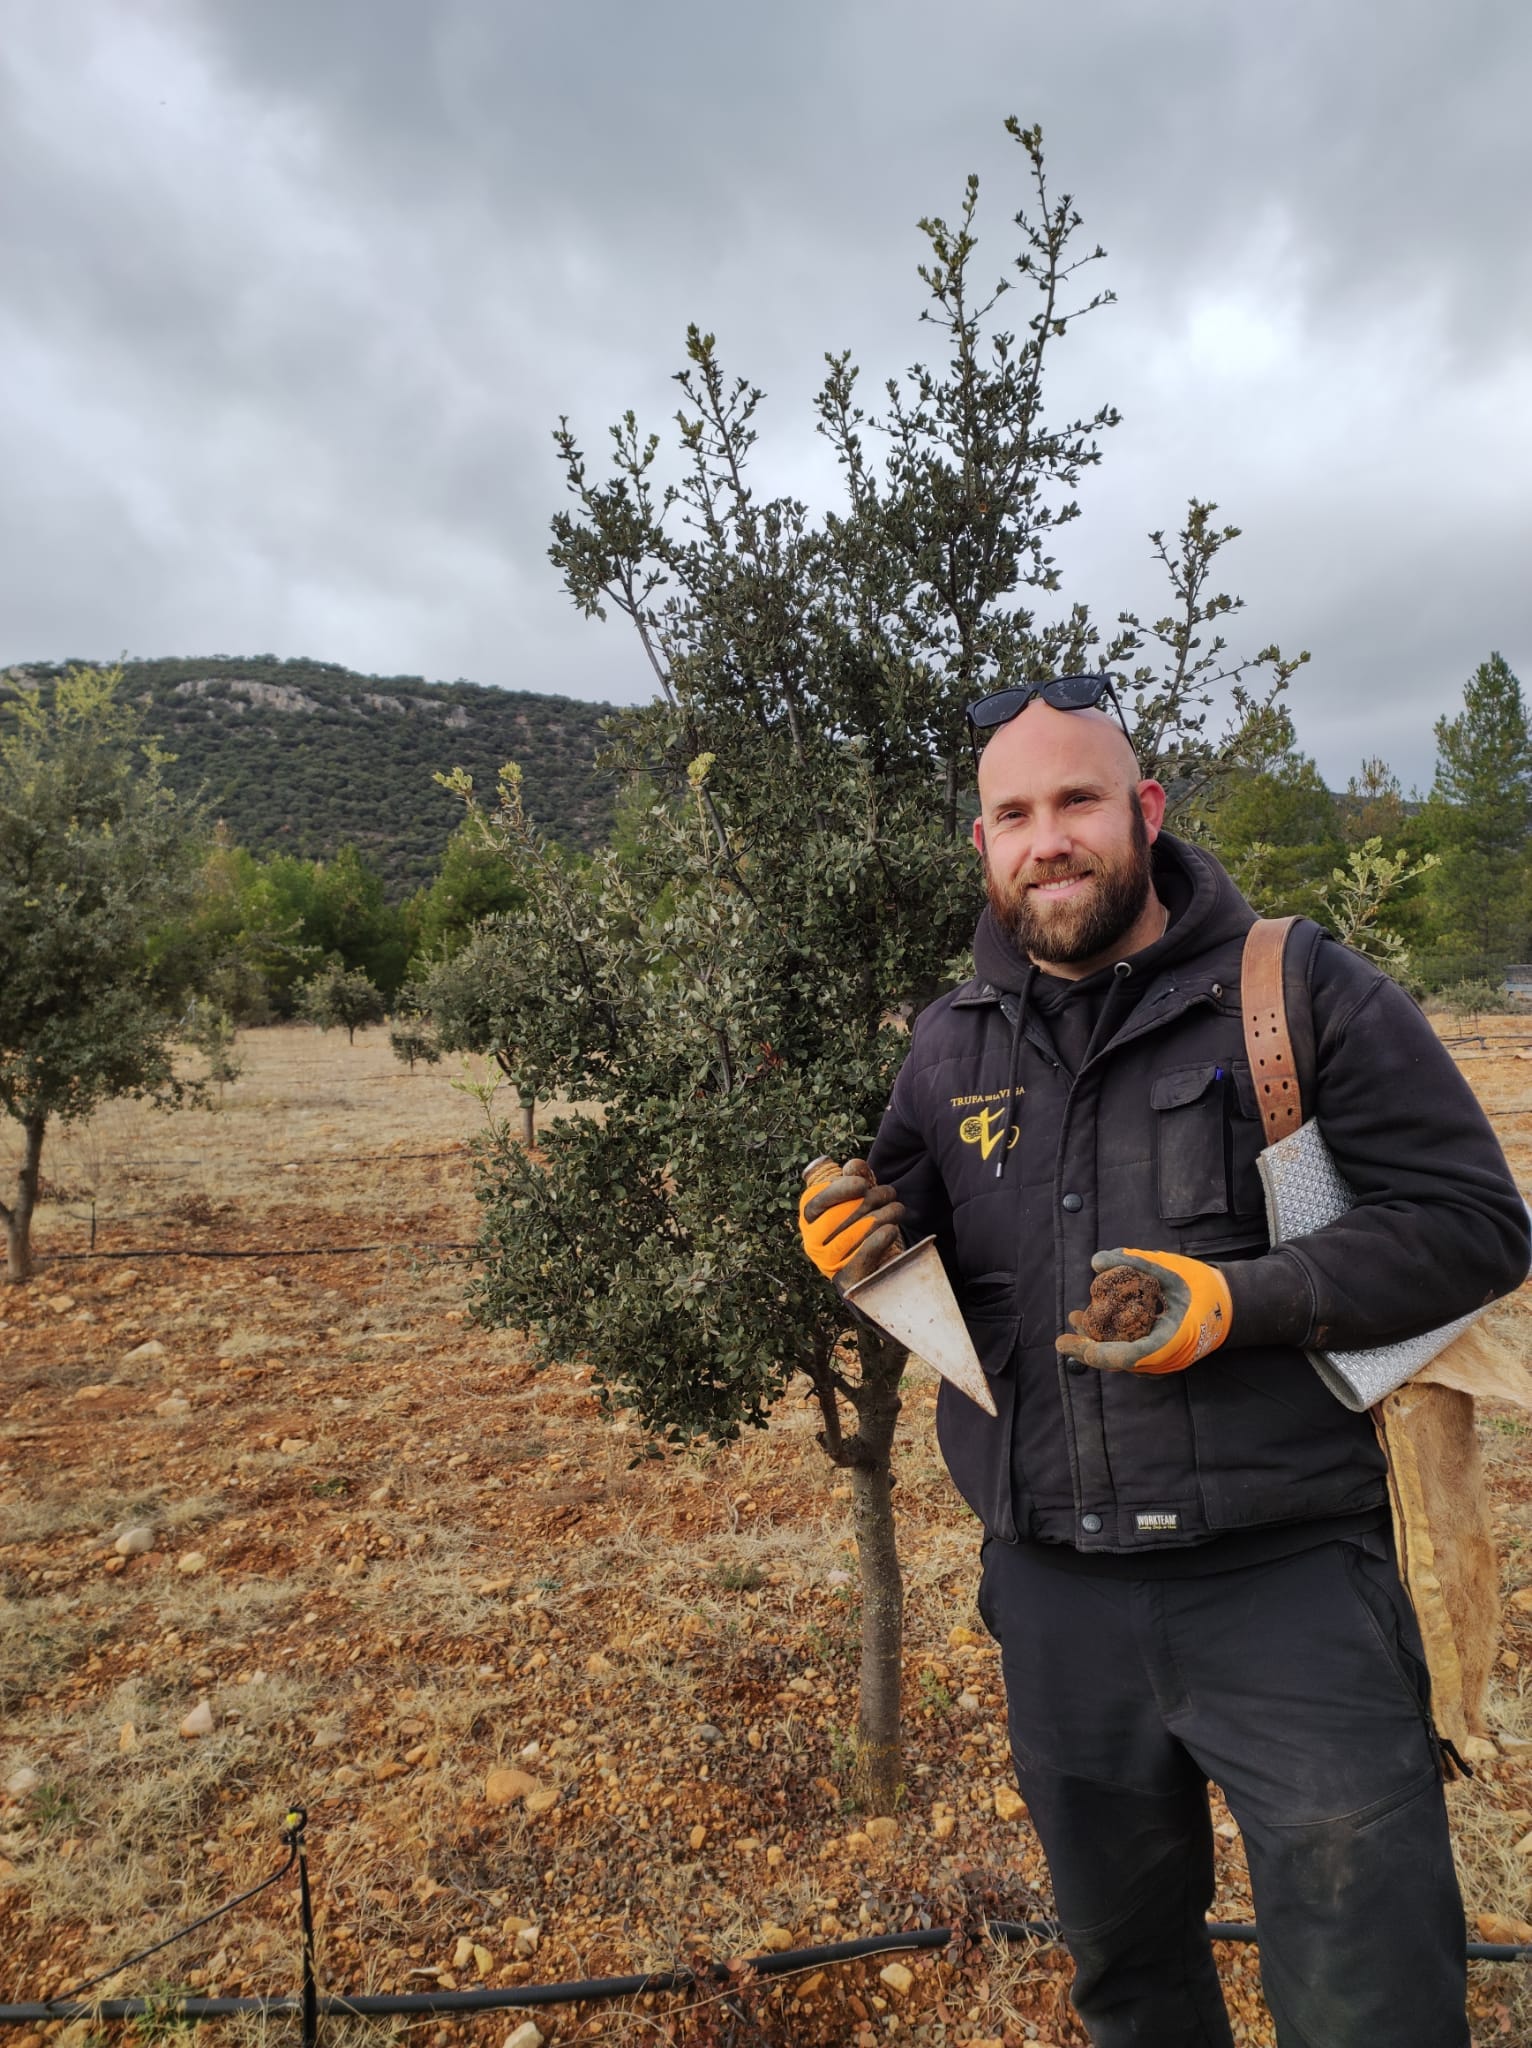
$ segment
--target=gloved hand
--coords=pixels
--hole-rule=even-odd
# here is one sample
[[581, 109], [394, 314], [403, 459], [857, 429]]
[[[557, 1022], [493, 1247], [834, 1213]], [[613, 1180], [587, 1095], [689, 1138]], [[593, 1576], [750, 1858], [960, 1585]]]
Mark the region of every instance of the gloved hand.
[[1232, 1302], [1227, 1284], [1218, 1267], [1174, 1253], [1123, 1248], [1096, 1252], [1091, 1263], [1097, 1274], [1122, 1265], [1150, 1274], [1160, 1282], [1166, 1309], [1146, 1336], [1131, 1342], [1098, 1341], [1080, 1334], [1085, 1312], [1077, 1309], [1068, 1315], [1071, 1334], [1057, 1337], [1056, 1352], [1100, 1369], [1157, 1375], [1180, 1371], [1225, 1343], [1232, 1325]]
[[900, 1245], [899, 1223], [906, 1212], [892, 1186], [878, 1185], [867, 1162], [855, 1157], [806, 1189], [799, 1203], [799, 1227], [805, 1251], [818, 1270], [843, 1290], [876, 1271]]

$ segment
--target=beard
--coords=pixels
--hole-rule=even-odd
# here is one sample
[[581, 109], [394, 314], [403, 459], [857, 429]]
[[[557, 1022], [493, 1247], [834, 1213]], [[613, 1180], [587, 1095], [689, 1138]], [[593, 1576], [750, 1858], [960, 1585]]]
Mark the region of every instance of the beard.
[[[1009, 882], [996, 879], [985, 860], [985, 879], [991, 911], [1002, 930], [1020, 952], [1038, 962], [1075, 965], [1107, 953], [1134, 925], [1146, 905], [1152, 882], [1150, 846], [1138, 792], [1130, 790], [1128, 842], [1116, 858], [1079, 852], [1061, 862], [1033, 864]], [[1079, 876], [1090, 878], [1090, 886], [1074, 897], [1054, 904], [1034, 897], [1033, 886]]]

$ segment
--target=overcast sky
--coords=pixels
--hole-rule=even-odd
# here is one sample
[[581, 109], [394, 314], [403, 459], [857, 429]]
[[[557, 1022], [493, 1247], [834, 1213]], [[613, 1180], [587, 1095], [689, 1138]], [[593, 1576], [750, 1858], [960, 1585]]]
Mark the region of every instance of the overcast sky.
[[982, 253], [1004, 269], [1026, 166], [1001, 126], [1007, 112], [1043, 125], [1052, 183], [1074, 194], [1119, 302], [1082, 325], [1054, 363], [1051, 409], [1114, 402], [1123, 413], [1067, 545], [1067, 592], [1108, 620], [1124, 605], [1159, 608], [1145, 532], [1175, 523], [1194, 492], [1243, 529], [1225, 578], [1248, 602], [1235, 636], [1314, 652], [1291, 694], [1301, 740], [1335, 785], [1378, 752], [1410, 783], [1430, 782], [1434, 723], [1491, 648], [1532, 683], [1532, 11], [1518, 0], [1073, 0], [770, 0], [756, 7], [646, 0], [0, 0], [0, 450], [0, 660], [228, 652], [312, 655], [356, 667], [632, 701], [649, 693], [637, 646], [573, 612], [546, 557], [548, 518], [563, 496], [549, 429], [567, 412], [592, 451], [623, 407], [663, 427], [689, 319], [716, 330], [727, 365], [767, 388], [762, 481], [829, 503], [835, 487], [808, 410], [827, 349], [850, 347], [870, 384], [921, 356], [918, 216], [956, 210], [965, 173], [980, 172]]

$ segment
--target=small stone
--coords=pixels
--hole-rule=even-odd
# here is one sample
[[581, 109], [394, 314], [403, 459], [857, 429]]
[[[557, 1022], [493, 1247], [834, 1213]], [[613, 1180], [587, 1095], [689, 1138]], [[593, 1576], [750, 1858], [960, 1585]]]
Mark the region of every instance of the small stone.
[[501, 2048], [544, 2048], [545, 2037], [533, 2021], [527, 2020], [518, 2025], [505, 2039]]
[[1479, 1736], [1468, 1736], [1461, 1746], [1461, 1752], [1465, 1760], [1470, 1764], [1491, 1764], [1498, 1759], [1499, 1751], [1495, 1742], [1490, 1738]]
[[206, 1569], [207, 1559], [204, 1553], [195, 1550], [182, 1554], [177, 1561], [177, 1569], [181, 1574], [190, 1576], [199, 1574]]
[[135, 1725], [132, 1721], [125, 1721], [119, 1729], [118, 1748], [120, 1753], [130, 1753], [138, 1747], [138, 1737]]
[[694, 1732], [698, 1739], [705, 1743], [712, 1744], [721, 1743], [725, 1739], [722, 1731], [711, 1724], [703, 1723], [697, 1725]]
[[63, 1314], [73, 1310], [76, 1306], [75, 1298], [66, 1293], [51, 1297], [47, 1302], [47, 1306], [56, 1314]]
[[980, 1696], [970, 1690], [965, 1690], [958, 1695], [956, 1704], [960, 1710], [969, 1713], [977, 1712], [981, 1705]]
[[693, 1852], [700, 1851], [704, 1846], [707, 1836], [706, 1827], [701, 1824], [697, 1824], [692, 1827], [688, 1838], [690, 1847]]
[[549, 1812], [559, 1803], [561, 1795], [556, 1787], [544, 1787], [529, 1793], [524, 1802], [525, 1811], [534, 1816]]
[[1214, 1830], [1216, 1836], [1226, 1841], [1232, 1842], [1238, 1838], [1239, 1831], [1237, 1826], [1231, 1819], [1218, 1824]]
[[154, 1414], [163, 1419], [173, 1419], [189, 1414], [192, 1403], [184, 1396], [177, 1393], [162, 1399], [154, 1404]]
[[513, 1939], [514, 1954], [518, 1960], [526, 1960], [535, 1954], [540, 1937], [540, 1927], [536, 1922], [518, 1927]]
[[869, 1854], [873, 1846], [871, 1839], [867, 1833], [861, 1830], [854, 1830], [846, 1836], [846, 1851], [851, 1857]]
[[459, 1936], [456, 1942], [451, 1966], [455, 1971], [465, 1969], [473, 1959], [475, 1945], [469, 1936]]
[[905, 1965], [895, 1962], [884, 1966], [879, 1973], [880, 1981], [897, 1994], [903, 1996], [912, 1988], [914, 1980], [912, 1973]]
[[482, 1978], [488, 1976], [494, 1969], [495, 1961], [493, 1953], [481, 1944], [475, 1943], [473, 1947], [473, 1960], [476, 1973]]
[[899, 1830], [897, 1821], [892, 1816], [881, 1816], [870, 1819], [865, 1825], [865, 1833], [872, 1842], [880, 1844], [888, 1844], [897, 1839]]
[[527, 1772], [511, 1768], [499, 1768], [490, 1772], [485, 1783], [485, 1798], [488, 1804], [499, 1807], [508, 1806], [538, 1789], [538, 1781]]
[[761, 1944], [765, 1950], [779, 1953], [790, 1949], [793, 1944], [793, 1936], [790, 1930], [779, 1925], [769, 1924], [762, 1929]]
[[184, 1739], [195, 1739], [211, 1734], [215, 1725], [213, 1712], [209, 1703], [204, 1700], [189, 1712], [180, 1723], [178, 1733]]
[[735, 1844], [736, 1852], [743, 1855], [754, 1855], [759, 1854], [762, 1845], [758, 1837], [748, 1836], [737, 1840]]
[[942, 1841], [950, 1839], [956, 1828], [956, 1818], [951, 1812], [937, 1816], [933, 1821], [931, 1831], [935, 1840]]
[[138, 1524], [125, 1529], [117, 1538], [114, 1545], [115, 1552], [123, 1558], [145, 1554], [154, 1548], [154, 1530], [149, 1524]]
[[841, 1588], [851, 1584], [853, 1575], [847, 1570], [836, 1568], [828, 1571], [825, 1575], [825, 1585], [834, 1588]]
[[983, 1641], [982, 1637], [973, 1630], [965, 1626], [956, 1626], [949, 1631], [948, 1646], [954, 1649], [977, 1646]]
[[142, 1343], [125, 1354], [125, 1361], [145, 1361], [166, 1356], [165, 1346], [157, 1340], [151, 1339]]
[[1532, 1613], [1532, 1585], [1518, 1589], [1510, 1595], [1509, 1603], [1512, 1608], [1522, 1613]]
[[785, 1861], [785, 1852], [779, 1845], [772, 1845], [767, 1849], [766, 1858], [768, 1866], [772, 1868], [780, 1868]]
[[1532, 1925], [1515, 1916], [1492, 1913], [1481, 1913], [1475, 1917], [1480, 1940], [1497, 1945], [1513, 1945], [1532, 1944]]
[[282, 1439], [279, 1445], [279, 1450], [282, 1455], [296, 1456], [306, 1452], [310, 1447], [308, 1440], [294, 1437], [288, 1437]]
[[1513, 1854], [1523, 1857], [1532, 1857], [1532, 1832], [1529, 1832], [1514, 1844]]
[[10, 1796], [18, 1799], [24, 1797], [36, 1788], [41, 1781], [40, 1774], [31, 1766], [21, 1766], [7, 1777], [5, 1789]]
[[602, 1653], [596, 1652], [586, 1658], [584, 1667], [587, 1675], [598, 1678], [606, 1678], [615, 1674], [616, 1666]]
[[1002, 1784], [996, 1788], [994, 1804], [997, 1817], [1006, 1822], [1012, 1822], [1020, 1818], [1025, 1812], [1025, 1803], [1016, 1790], [1009, 1786]]

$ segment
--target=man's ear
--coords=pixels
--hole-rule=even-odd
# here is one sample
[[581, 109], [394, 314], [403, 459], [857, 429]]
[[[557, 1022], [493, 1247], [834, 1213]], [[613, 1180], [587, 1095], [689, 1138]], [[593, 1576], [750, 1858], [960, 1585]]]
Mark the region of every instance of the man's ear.
[[976, 816], [973, 822], [972, 831], [973, 842], [976, 850], [983, 856], [985, 847], [982, 816]]
[[1148, 836], [1152, 844], [1162, 827], [1167, 805], [1167, 795], [1162, 785], [1150, 778], [1139, 782], [1137, 786], [1139, 799]]

